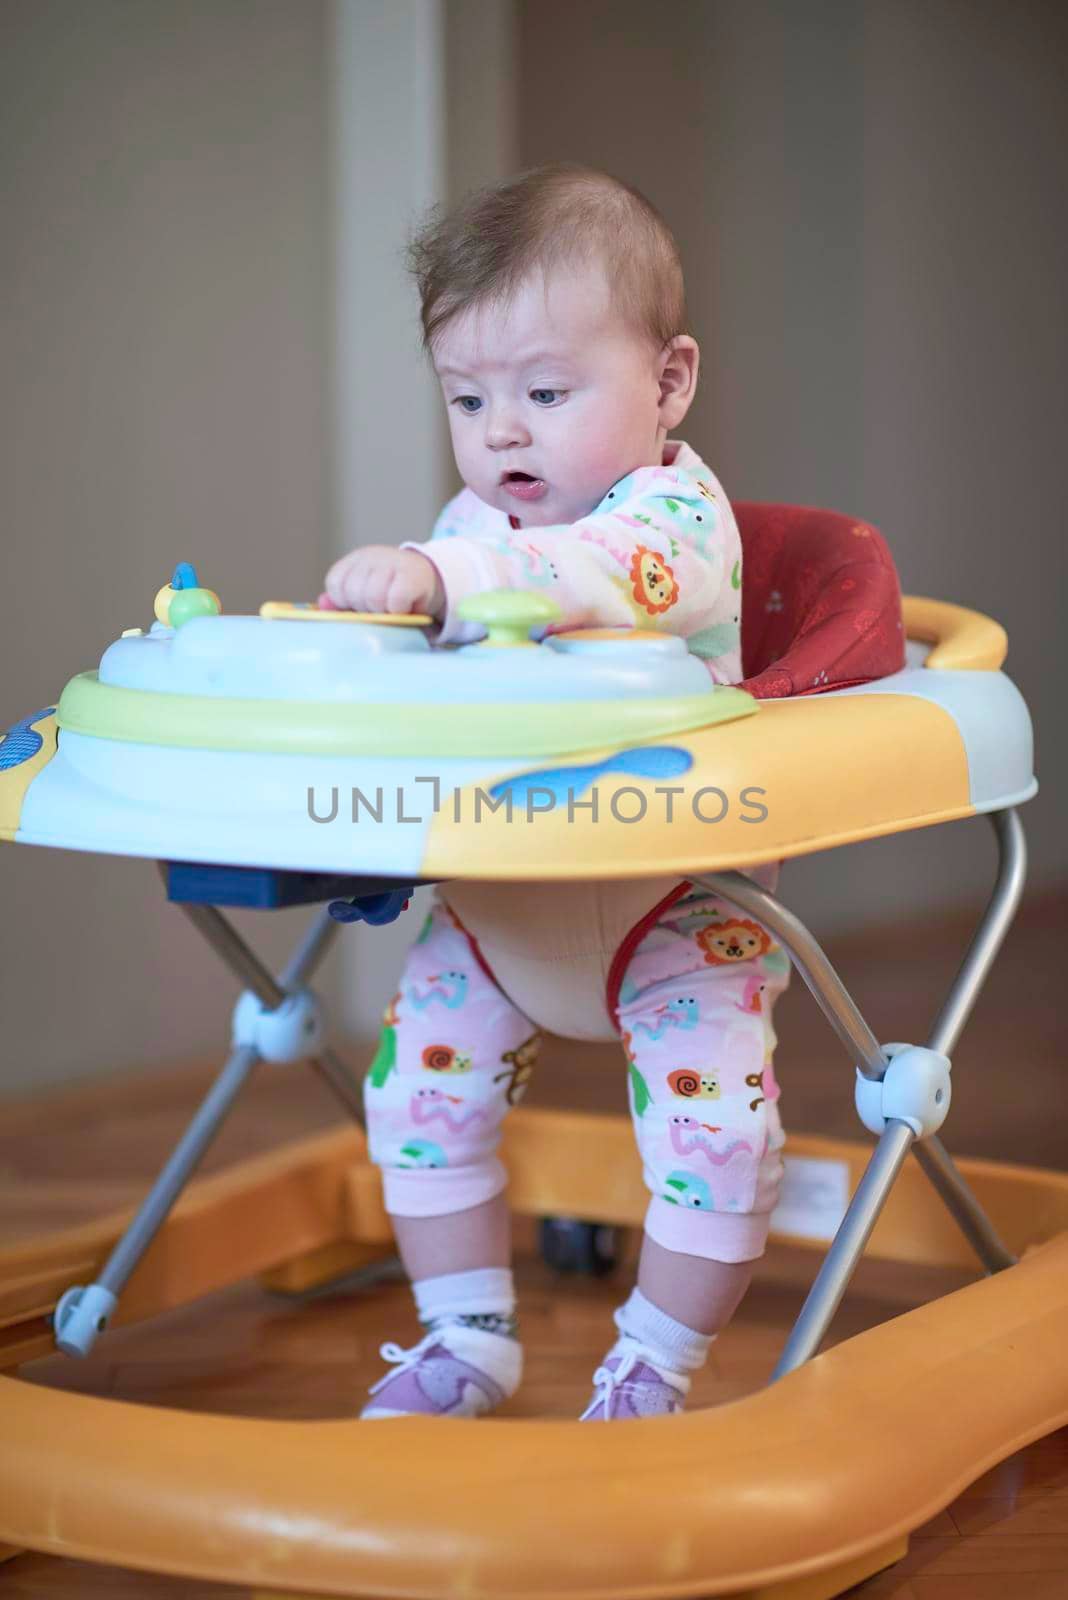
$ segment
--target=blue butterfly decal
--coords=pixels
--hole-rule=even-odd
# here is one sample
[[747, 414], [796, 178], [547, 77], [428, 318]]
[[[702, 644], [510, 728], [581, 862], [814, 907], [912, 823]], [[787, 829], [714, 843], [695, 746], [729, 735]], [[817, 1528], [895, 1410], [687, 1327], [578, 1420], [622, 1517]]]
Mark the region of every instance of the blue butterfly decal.
[[489, 792], [493, 801], [510, 794], [513, 801], [525, 804], [530, 788], [551, 791], [556, 801], [566, 801], [569, 793], [576, 799], [604, 775], [614, 773], [654, 780], [676, 777], [690, 770], [694, 757], [687, 751], [676, 747], [656, 746], [623, 750], [604, 760], [593, 764], [534, 770], [496, 784]]

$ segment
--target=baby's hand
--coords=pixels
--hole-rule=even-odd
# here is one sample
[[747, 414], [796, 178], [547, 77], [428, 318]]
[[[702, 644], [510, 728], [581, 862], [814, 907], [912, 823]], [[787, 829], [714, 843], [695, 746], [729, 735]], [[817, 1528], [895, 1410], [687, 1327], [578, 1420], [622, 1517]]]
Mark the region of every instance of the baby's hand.
[[390, 546], [366, 546], [350, 552], [331, 567], [325, 579], [325, 596], [337, 609], [398, 614], [425, 613], [435, 616], [444, 608], [445, 596], [436, 568], [428, 558], [414, 550], [399, 550]]

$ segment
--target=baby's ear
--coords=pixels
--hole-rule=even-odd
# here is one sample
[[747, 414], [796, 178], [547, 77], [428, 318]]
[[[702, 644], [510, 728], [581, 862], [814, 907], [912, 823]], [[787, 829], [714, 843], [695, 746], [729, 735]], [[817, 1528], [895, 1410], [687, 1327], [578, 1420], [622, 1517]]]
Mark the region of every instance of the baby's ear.
[[680, 335], [671, 341], [659, 358], [660, 369], [659, 382], [660, 399], [659, 412], [660, 422], [669, 432], [680, 424], [689, 409], [694, 397], [699, 369], [699, 346], [690, 335]]

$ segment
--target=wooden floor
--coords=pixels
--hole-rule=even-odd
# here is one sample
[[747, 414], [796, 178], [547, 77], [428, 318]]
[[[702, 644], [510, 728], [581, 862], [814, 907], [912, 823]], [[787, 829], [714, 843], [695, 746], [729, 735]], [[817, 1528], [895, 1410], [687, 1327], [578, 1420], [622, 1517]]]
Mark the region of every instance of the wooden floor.
[[[351, 1283], [302, 1301], [281, 1299], [246, 1283], [147, 1324], [110, 1332], [84, 1363], [53, 1356], [22, 1369], [29, 1380], [149, 1404], [219, 1413], [299, 1419], [354, 1415], [382, 1365], [376, 1350], [385, 1337], [413, 1343], [419, 1335], [407, 1287], [394, 1273], [375, 1284]], [[108, 1081], [5, 1106], [0, 1135], [0, 1241], [24, 1237], [135, 1203], [212, 1076], [210, 1065], [118, 1074]], [[1053, 950], [1063, 941], [1065, 902], [1052, 899], [1025, 908], [954, 1061], [954, 1105], [944, 1138], [952, 1151], [1068, 1168], [1064, 1106], [1065, 1023], [1055, 999]], [[981, 1478], [913, 1538], [909, 1556], [891, 1571], [850, 1591], [863, 1600], [1068, 1600], [1068, 1436], [1062, 1433], [1036, 1444]], [[588, 1399], [590, 1374], [614, 1333], [609, 1313], [630, 1288], [637, 1237], [624, 1239], [626, 1258], [614, 1280], [558, 1279], [537, 1259], [532, 1223], [517, 1225], [517, 1275], [526, 1359], [525, 1385], [504, 1414], [573, 1417]], [[965, 925], [949, 919], [944, 925], [857, 940], [830, 952], [880, 1038], [922, 1038], [966, 938]], [[692, 1404], [706, 1407], [743, 1396], [764, 1383], [812, 1275], [813, 1256], [772, 1246], [738, 1318], [715, 1345], [713, 1359], [695, 1382]], [[798, 983], [777, 1013], [785, 1120], [799, 1130], [856, 1136], [849, 1066]], [[203, 1164], [205, 1172], [338, 1121], [334, 1103], [318, 1080], [302, 1073], [263, 1069]], [[25, 1553], [0, 1566], [0, 1600], [88, 1597], [207, 1600], [240, 1592], [222, 1586], [159, 1578]], [[865, 1261], [835, 1322], [833, 1339], [847, 1337], [968, 1281], [966, 1275]], [[529, 1095], [530, 1104], [624, 1110], [623, 1076], [615, 1049], [582, 1049], [553, 1040]], [[368, 1052], [353, 1045], [348, 1058], [357, 1066]]]

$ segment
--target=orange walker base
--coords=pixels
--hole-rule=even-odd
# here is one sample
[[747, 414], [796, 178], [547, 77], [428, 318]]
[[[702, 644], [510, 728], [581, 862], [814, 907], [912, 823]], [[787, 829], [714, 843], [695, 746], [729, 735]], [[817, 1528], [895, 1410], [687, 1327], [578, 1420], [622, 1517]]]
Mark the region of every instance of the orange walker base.
[[[606, 1431], [570, 1421], [400, 1419], [369, 1434], [359, 1421], [280, 1422], [206, 1416], [84, 1397], [0, 1377], [0, 1539], [10, 1547], [248, 1587], [257, 1595], [593, 1600], [644, 1600], [653, 1596], [744, 1596], [756, 1600], [824, 1600], [891, 1564], [906, 1552], [909, 1535], [996, 1462], [1068, 1421], [1068, 1175], [973, 1159], [958, 1167], [1020, 1263], [833, 1347], [759, 1393], [721, 1407]], [[393, 1253], [389, 1223], [359, 1129], [309, 1139], [189, 1186], [121, 1298], [115, 1323], [138, 1321], [258, 1273], [273, 1287], [300, 1291]], [[513, 1209], [522, 1215], [573, 1214], [639, 1227], [647, 1204], [626, 1118], [517, 1109], [503, 1130]], [[124, 1214], [0, 1253], [0, 1364], [9, 1369], [53, 1350], [49, 1315], [62, 1288], [97, 1271], [129, 1218]], [[899, 1262], [971, 1266], [971, 1251], [914, 1159], [908, 1159], [879, 1218], [867, 1253]], [[786, 1155], [847, 1162], [854, 1187], [871, 1153], [869, 1144], [794, 1137]]]

